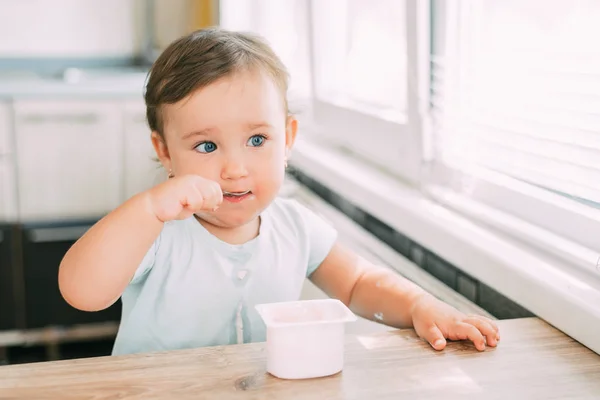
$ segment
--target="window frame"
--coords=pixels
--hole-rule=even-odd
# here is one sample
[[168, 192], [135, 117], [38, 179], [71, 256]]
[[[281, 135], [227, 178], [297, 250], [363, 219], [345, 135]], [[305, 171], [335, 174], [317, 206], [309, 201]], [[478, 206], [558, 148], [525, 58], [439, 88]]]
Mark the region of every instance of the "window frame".
[[424, 154], [423, 133], [428, 118], [427, 111], [429, 87], [429, 36], [430, 28], [429, 1], [406, 0], [407, 74], [407, 108], [405, 118], [395, 120], [366, 109], [361, 110], [356, 107], [349, 107], [316, 97], [316, 55], [315, 40], [316, 31], [313, 16], [313, 8], [317, 0], [308, 0], [309, 9], [307, 13], [310, 37], [309, 42], [312, 87], [311, 122], [307, 135], [316, 135], [333, 146], [352, 152], [357, 156], [415, 185], [419, 183], [421, 176], [421, 166]]

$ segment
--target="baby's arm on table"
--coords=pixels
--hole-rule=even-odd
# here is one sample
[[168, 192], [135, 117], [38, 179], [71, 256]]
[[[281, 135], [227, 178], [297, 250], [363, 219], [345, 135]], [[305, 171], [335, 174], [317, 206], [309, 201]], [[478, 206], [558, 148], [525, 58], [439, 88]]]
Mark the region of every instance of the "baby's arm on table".
[[147, 191], [134, 196], [100, 220], [81, 237], [66, 253], [60, 265], [58, 278], [60, 291], [65, 300], [74, 307], [86, 311], [97, 311], [107, 308], [119, 298], [131, 280], [137, 268], [160, 233], [165, 221], [187, 218], [195, 212], [216, 207], [222, 200], [221, 188], [215, 183], [196, 176], [182, 176], [163, 183]]
[[499, 338], [497, 326], [490, 320], [480, 316], [467, 316], [450, 306], [438, 300], [410, 281], [389, 269], [374, 265], [337, 242], [326, 258], [310, 277], [311, 281], [331, 297], [336, 298], [348, 305], [352, 311], [365, 318], [398, 328], [414, 328], [419, 336], [426, 340], [437, 350], [443, 349], [446, 343], [445, 338], [453, 340], [467, 339], [472, 341], [479, 350], [484, 350], [486, 341], [489, 346], [495, 346]]

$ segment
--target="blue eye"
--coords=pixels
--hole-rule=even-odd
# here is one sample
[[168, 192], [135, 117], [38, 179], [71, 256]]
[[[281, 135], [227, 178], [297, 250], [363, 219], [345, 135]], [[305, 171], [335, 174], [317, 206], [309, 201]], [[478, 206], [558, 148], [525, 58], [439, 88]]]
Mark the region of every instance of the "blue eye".
[[261, 135], [255, 135], [251, 137], [248, 142], [249, 145], [255, 147], [259, 147], [264, 143], [265, 137]]
[[212, 142], [204, 142], [199, 144], [196, 148], [197, 151], [201, 153], [209, 153], [214, 152], [217, 148], [216, 144]]

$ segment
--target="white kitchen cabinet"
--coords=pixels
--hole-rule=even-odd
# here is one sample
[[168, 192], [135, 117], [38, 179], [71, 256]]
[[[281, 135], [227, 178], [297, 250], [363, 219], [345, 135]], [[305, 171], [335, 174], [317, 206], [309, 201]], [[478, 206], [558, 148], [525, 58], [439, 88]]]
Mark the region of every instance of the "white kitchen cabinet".
[[11, 139], [12, 135], [11, 128], [11, 114], [10, 103], [6, 102], [0, 102], [0, 155], [8, 154], [12, 152]]
[[143, 101], [130, 101], [125, 104], [124, 111], [124, 163], [125, 199], [150, 188], [165, 179], [166, 175], [161, 165], [157, 160], [156, 154], [151, 141], [151, 132], [147, 124], [145, 114], [146, 110]]
[[0, 156], [0, 223], [5, 222], [15, 222], [18, 218], [17, 209], [16, 186], [14, 170], [14, 164], [12, 158], [8, 156]]
[[[79, 58], [94, 57], [99, 58], [132, 57], [138, 54], [141, 48], [141, 35], [143, 31], [145, 0], [114, 0], [92, 1], [70, 0], [52, 0], [52, 7], [46, 7], [49, 3], [40, 0], [26, 1], [11, 0], [0, 2], [3, 12], [0, 13], [0, 54], [6, 57], [29, 58], [33, 57], [62, 58]], [[167, 23], [178, 23], [172, 19]]]
[[118, 206], [122, 198], [122, 163], [123, 157], [122, 134], [122, 112], [117, 101], [77, 100], [17, 100], [14, 105], [14, 120], [17, 154], [17, 178], [19, 213], [21, 220], [55, 220], [63, 218], [82, 218], [102, 215]]

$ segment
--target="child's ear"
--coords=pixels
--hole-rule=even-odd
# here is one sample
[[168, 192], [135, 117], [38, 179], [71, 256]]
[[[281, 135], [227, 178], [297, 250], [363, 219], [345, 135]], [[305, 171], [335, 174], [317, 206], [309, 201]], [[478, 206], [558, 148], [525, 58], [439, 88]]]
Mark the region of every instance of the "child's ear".
[[298, 122], [296, 118], [292, 116], [288, 116], [286, 123], [286, 160], [291, 156], [291, 150], [295, 142], [297, 133], [298, 126]]
[[161, 135], [157, 132], [153, 130], [151, 137], [152, 143], [156, 153], [159, 160], [163, 166], [167, 171], [171, 171], [172, 167], [171, 166], [171, 161], [167, 145]]

